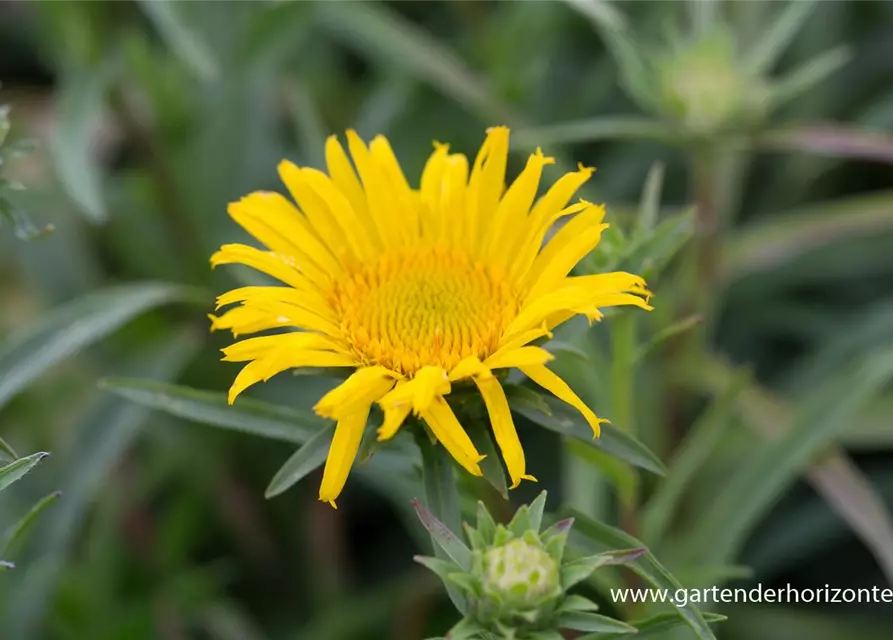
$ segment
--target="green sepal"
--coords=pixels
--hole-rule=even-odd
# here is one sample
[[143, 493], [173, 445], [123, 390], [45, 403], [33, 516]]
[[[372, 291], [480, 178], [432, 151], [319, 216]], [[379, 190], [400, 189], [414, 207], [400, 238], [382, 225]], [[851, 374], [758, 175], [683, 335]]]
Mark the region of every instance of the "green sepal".
[[428, 556], [415, 555], [412, 560], [432, 571], [445, 582], [448, 581], [450, 575], [462, 569], [451, 562]]
[[507, 528], [503, 525], [499, 524], [496, 528], [492, 544], [491, 546], [497, 547], [502, 546], [509, 542], [513, 537]]
[[485, 637], [486, 629], [480, 626], [477, 622], [470, 618], [464, 618], [448, 631], [446, 637], [449, 640], [478, 640]]
[[584, 597], [579, 595], [573, 594], [565, 597], [556, 609], [556, 614], [576, 612], [596, 612], [600, 607], [595, 603]]
[[452, 583], [462, 590], [476, 597], [480, 597], [482, 590], [480, 584], [471, 574], [463, 572], [454, 572], [448, 574], [445, 579], [445, 581]]
[[480, 532], [472, 527], [467, 522], [463, 522], [463, 528], [467, 539], [473, 552], [478, 550], [482, 550], [487, 546], [486, 542]]
[[544, 489], [529, 506], [528, 508], [530, 523], [530, 528], [537, 532], [539, 532], [541, 528], [546, 501], [547, 493]]
[[524, 533], [531, 529], [531, 519], [527, 505], [522, 505], [516, 512], [509, 524], [508, 527], [512, 534], [516, 537], [522, 537]]
[[485, 544], [489, 545], [493, 543], [496, 530], [496, 524], [486, 507], [482, 501], [478, 501], [477, 506], [477, 524], [476, 529], [482, 538]]

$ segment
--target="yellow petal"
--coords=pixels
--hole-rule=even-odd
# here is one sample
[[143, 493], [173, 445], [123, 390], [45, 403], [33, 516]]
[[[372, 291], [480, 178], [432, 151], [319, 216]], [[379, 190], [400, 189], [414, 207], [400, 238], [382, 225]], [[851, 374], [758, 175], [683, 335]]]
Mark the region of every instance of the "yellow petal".
[[558, 398], [577, 409], [586, 419], [593, 431], [594, 437], [598, 437], [600, 433], [600, 423], [607, 421], [598, 418], [560, 377], [543, 365], [532, 365], [519, 367], [522, 372], [534, 382], [550, 392]]
[[341, 384], [324, 395], [314, 407], [315, 412], [321, 416], [339, 420], [356, 411], [361, 405], [369, 405], [378, 400], [394, 386], [395, 380], [395, 374], [386, 368], [379, 366], [373, 366], [358, 369]]
[[234, 220], [268, 247], [275, 252], [293, 259], [300, 270], [316, 281], [326, 282], [323, 273], [338, 273], [341, 269], [333, 254], [311, 233], [307, 220], [285, 196], [274, 192], [254, 192], [229, 205], [228, 212]]
[[609, 226], [602, 223], [605, 207], [590, 205], [561, 228], [538, 255], [526, 277], [530, 286], [528, 297], [532, 299], [552, 288], [571, 271], [578, 262], [598, 244], [602, 231]]
[[456, 461], [471, 474], [477, 476], [483, 475], [478, 463], [486, 457], [479, 454], [469, 437], [456, 418], [452, 410], [442, 397], [438, 397], [420, 414], [428, 425], [436, 438], [447, 450]]
[[315, 350], [336, 351], [347, 355], [346, 351], [341, 348], [328, 337], [320, 334], [305, 332], [291, 332], [289, 333], [257, 337], [246, 339], [222, 349], [224, 356], [223, 360], [229, 362], [241, 362], [253, 360], [267, 356], [273, 350]]
[[370, 406], [366, 405], [362, 407], [358, 407], [356, 411], [346, 416], [337, 423], [334, 436], [328, 454], [319, 493], [319, 499], [336, 507], [335, 501], [343, 489], [348, 475], [357, 454], [367, 420]]
[[542, 365], [554, 358], [549, 352], [539, 347], [531, 346], [525, 346], [520, 348], [510, 349], [500, 349], [484, 361], [484, 365], [490, 369], [518, 367], [533, 365]]
[[526, 474], [526, 465], [524, 452], [515, 428], [508, 403], [502, 387], [497, 378], [473, 378], [483, 398], [489, 415], [494, 436], [504, 459], [512, 481], [511, 489], [517, 487], [522, 479], [535, 480], [532, 476]]
[[[412, 407], [408, 403], [397, 406], [383, 409], [384, 419], [382, 424], [378, 430], [378, 440], [382, 441], [390, 439], [395, 435], [406, 419]], [[405, 384], [405, 381], [400, 381], [397, 386]]]
[[501, 200], [493, 216], [493, 221], [489, 228], [488, 253], [491, 258], [501, 264], [507, 264], [519, 236], [526, 227], [528, 214], [538, 190], [544, 166], [554, 163], [554, 159], [545, 157], [540, 149], [530, 156], [525, 168], [507, 190]]
[[300, 350], [287, 350], [282, 352], [276, 352], [263, 358], [251, 362], [242, 369], [233, 382], [228, 395], [228, 403], [232, 405], [236, 397], [249, 387], [261, 381], [266, 381], [279, 373], [291, 368], [306, 367], [351, 367], [356, 365], [352, 357], [345, 355], [326, 351]]
[[411, 406], [416, 413], [421, 413], [430, 405], [436, 396], [450, 393], [450, 384], [447, 374], [442, 368], [434, 366], [424, 366], [418, 370], [410, 381], [396, 388], [382, 398], [379, 402], [384, 409], [395, 408], [404, 405]]
[[299, 270], [298, 266], [294, 259], [271, 252], [265, 252], [250, 246], [238, 244], [228, 244], [222, 246], [220, 250], [211, 256], [211, 262], [212, 268], [225, 264], [242, 264], [262, 272], [298, 289], [302, 290], [311, 287], [319, 287], [323, 281], [316, 279], [308, 279], [308, 275]]
[[496, 210], [504, 189], [509, 143], [509, 131], [507, 127], [499, 126], [488, 129], [486, 138], [480, 150], [469, 178], [469, 207], [480, 249], [485, 251], [484, 239], [488, 237], [489, 227], [492, 216]]
[[380, 237], [370, 217], [364, 191], [355, 171], [344, 149], [336, 136], [332, 135], [327, 138], [325, 147], [326, 163], [330, 177], [339, 190], [348, 200], [370, 235], [367, 239], [371, 245], [377, 248], [382, 246]]
[[449, 373], [449, 380], [452, 382], [457, 381], [475, 376], [486, 378], [492, 375], [490, 369], [483, 364], [476, 356], [470, 356], [460, 361]]

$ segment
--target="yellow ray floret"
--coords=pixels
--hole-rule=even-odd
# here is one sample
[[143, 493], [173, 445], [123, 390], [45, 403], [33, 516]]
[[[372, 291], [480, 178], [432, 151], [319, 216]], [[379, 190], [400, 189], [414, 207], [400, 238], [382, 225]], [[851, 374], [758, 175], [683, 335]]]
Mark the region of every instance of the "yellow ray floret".
[[[604, 207], [583, 201], [569, 203], [594, 170], [584, 167], [561, 177], [537, 199], [543, 172], [554, 161], [537, 149], [516, 179], [505, 186], [510, 131], [504, 127], [491, 128], [473, 162], [437, 142], [417, 186], [410, 185], [388, 141], [380, 135], [367, 144], [354, 131], [347, 132], [347, 151], [334, 135], [325, 142], [326, 172], [283, 161], [277, 169], [293, 201], [278, 193], [256, 192], [230, 205], [228, 213], [264, 247], [226, 244], [211, 258], [212, 265], [245, 264], [282, 283], [278, 286], [247, 286], [220, 295], [211, 329], [227, 329], [237, 336], [273, 330], [281, 333], [248, 338], [224, 349], [224, 360], [246, 363], [229, 391], [230, 403], [249, 386], [295, 367], [343, 367], [355, 370], [344, 382], [318, 400], [316, 413], [337, 422], [318, 496], [334, 506], [356, 456], [372, 405], [378, 404], [384, 416], [377, 438], [392, 439], [410, 414], [425, 422], [433, 435], [467, 472], [481, 476], [481, 456], [446, 400], [456, 382], [471, 380], [483, 399], [493, 433], [514, 487], [530, 476], [506, 395], [493, 370], [516, 368], [541, 387], [581, 412], [597, 437], [601, 421], [560, 377], [546, 366], [552, 354], [532, 341], [551, 337], [552, 328], [578, 314], [597, 321], [604, 307], [630, 305], [650, 310], [650, 294], [640, 276], [621, 272], [575, 277], [568, 274], [597, 245], [604, 229]], [[561, 220], [565, 224], [549, 237], [549, 230]]]

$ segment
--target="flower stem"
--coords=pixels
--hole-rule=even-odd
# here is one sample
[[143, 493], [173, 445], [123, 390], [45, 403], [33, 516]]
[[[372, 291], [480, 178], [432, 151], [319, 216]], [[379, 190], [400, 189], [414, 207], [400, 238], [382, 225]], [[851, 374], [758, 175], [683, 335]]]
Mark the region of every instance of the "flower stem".
[[[423, 425], [416, 425], [415, 431], [416, 441], [422, 453], [423, 478], [426, 497], [426, 505], [430, 511], [454, 533], [461, 535], [462, 530], [458, 491], [452, 461], [445, 449], [432, 441]], [[456, 587], [447, 584], [447, 590], [451, 600], [461, 614], [465, 614], [467, 607], [466, 599]], [[432, 542], [435, 556], [441, 559], [449, 559], [440, 547]]]

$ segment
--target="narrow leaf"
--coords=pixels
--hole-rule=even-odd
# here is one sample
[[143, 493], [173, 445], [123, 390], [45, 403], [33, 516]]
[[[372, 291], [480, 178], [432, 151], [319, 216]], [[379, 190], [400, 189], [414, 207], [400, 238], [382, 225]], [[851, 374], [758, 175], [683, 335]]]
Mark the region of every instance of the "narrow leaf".
[[56, 172], [65, 192], [84, 215], [94, 223], [104, 222], [107, 216], [106, 205], [102, 195], [101, 170], [92, 139], [98, 126], [102, 111], [105, 91], [111, 76], [110, 68], [103, 68], [97, 71], [72, 73], [62, 80], [56, 101], [57, 107], [55, 125], [49, 145]]
[[[637, 629], [636, 640], [644, 638], [663, 639], [670, 637], [669, 633], [685, 625], [685, 621], [673, 613], [662, 613], [646, 619], [630, 622]], [[628, 636], [624, 634], [615, 634], [589, 634], [582, 636], [577, 640], [617, 640]], [[728, 618], [718, 614], [705, 612], [703, 616], [707, 623], [722, 622]]]
[[241, 398], [232, 406], [228, 405], [226, 394], [221, 392], [205, 391], [156, 381], [118, 378], [100, 380], [100, 387], [141, 405], [167, 413], [184, 419], [266, 438], [302, 444], [324, 429], [326, 421], [309, 412], [267, 403], [247, 398]]
[[802, 95], [829, 77], [845, 65], [852, 57], [849, 48], [845, 46], [839, 46], [815, 57], [792, 71], [786, 76], [774, 82], [770, 89], [770, 100], [772, 104], [776, 108]]
[[508, 488], [502, 461], [502, 457], [497, 448], [493, 439], [491, 428], [469, 428], [468, 434], [479, 453], [486, 456], [479, 464], [484, 478], [504, 499], [508, 501]]
[[767, 131], [755, 136], [753, 143], [757, 148], [795, 152], [804, 152], [823, 156], [874, 161], [893, 165], [893, 135], [886, 131], [875, 131], [859, 130], [834, 123], [817, 123]]
[[635, 360], [637, 362], [644, 360], [650, 353], [668, 341], [690, 330], [703, 323], [704, 317], [700, 315], [692, 315], [672, 323], [665, 327], [655, 334], [646, 344], [639, 348]]
[[603, 116], [601, 117], [539, 127], [522, 129], [513, 134], [513, 143], [523, 147], [550, 146], [596, 142], [606, 140], [651, 140], [665, 142], [679, 142], [682, 135], [660, 121], [630, 116]]
[[431, 36], [390, 9], [378, 3], [356, 2], [334, 2], [321, 5], [320, 17], [324, 25], [343, 40], [345, 44], [389, 67], [402, 69], [429, 83], [444, 94], [490, 120], [511, 123], [514, 119], [507, 107], [491, 95], [485, 83], [468, 68], [462, 59]]
[[18, 459], [18, 456], [14, 450], [6, 441], [6, 440], [0, 437], [0, 451], [10, 460], [14, 460]]
[[30, 509], [28, 513], [5, 533], [3, 546], [0, 552], [4, 555], [8, 555], [9, 551], [18, 543], [23, 540], [25, 536], [44, 509], [58, 499], [63, 494], [59, 491], [55, 491], [42, 499]]
[[626, 27], [627, 21], [625, 15], [615, 8], [611, 3], [604, 0], [563, 0], [566, 4], [591, 21], [594, 26], [598, 29], [604, 28], [615, 29], [621, 29]]
[[665, 474], [665, 467], [656, 455], [638, 440], [629, 434], [610, 424], [601, 424], [601, 437], [593, 439], [591, 429], [582, 416], [576, 410], [557, 399], [547, 396], [540, 396], [549, 408], [550, 414], [546, 413], [538, 406], [527, 399], [526, 394], [515, 392], [513, 387], [507, 385], [506, 392], [511, 397], [509, 401], [512, 411], [539, 425], [563, 435], [573, 437], [635, 466], [660, 475]]
[[283, 493], [306, 476], [322, 466], [325, 463], [334, 431], [330, 428], [323, 428], [314, 435], [289, 458], [274, 476], [265, 492], [265, 497], [269, 499]]
[[48, 452], [39, 452], [16, 460], [0, 469], [0, 491], [4, 490], [23, 477], [34, 468], [37, 464], [50, 455]]
[[544, 489], [529, 506], [529, 516], [531, 529], [538, 531], [541, 529], [543, 517], [547, 496], [547, 493]]
[[197, 31], [190, 27], [180, 14], [180, 4], [167, 0], [138, 0], [140, 7], [152, 22], [161, 36], [169, 46], [190, 70], [201, 80], [205, 82], [213, 81], [219, 77], [219, 67], [210, 48], [205, 44]]
[[706, 513], [699, 517], [698, 533], [690, 539], [689, 555], [704, 563], [727, 563], [734, 555], [751, 529], [800, 473], [806, 470], [814, 457], [835, 440], [839, 433], [849, 426], [857, 414], [893, 377], [893, 350], [887, 349], [870, 354], [855, 366], [842, 372], [816, 389], [803, 401], [792, 422], [779, 437], [762, 443], [752, 454], [746, 464], [734, 474]]
[[660, 204], [663, 187], [665, 171], [664, 165], [660, 162], [653, 164], [647, 176], [640, 203], [637, 221], [637, 230], [639, 234], [651, 232], [657, 224], [660, 211]]
[[569, 629], [587, 632], [625, 634], [636, 633], [636, 628], [622, 622], [596, 613], [574, 611], [576, 612], [559, 613], [556, 617], [556, 625], [563, 629]]
[[471, 567], [471, 552], [455, 533], [448, 529], [445, 524], [436, 518], [431, 511], [415, 499], [412, 504], [422, 524], [431, 535], [436, 545], [446, 553], [450, 559], [454, 562], [463, 570], [468, 571]]
[[[571, 539], [579, 544], [583, 553], [621, 548], [645, 547], [640, 541], [625, 532], [599, 522], [574, 511], [575, 525]], [[674, 576], [658, 562], [652, 553], [648, 552], [627, 565], [653, 587], [673, 592], [683, 587]], [[676, 612], [689, 626], [700, 640], [716, 640], [704, 617], [693, 604], [687, 602], [686, 606], [677, 607]]]
[[737, 375], [722, 393], [715, 398], [708, 409], [697, 420], [678, 449], [662, 484], [645, 507], [642, 514], [641, 525], [642, 536], [647, 541], [656, 543], [661, 540], [687, 487], [720, 442], [724, 433], [731, 424], [741, 392], [750, 383], [751, 375], [746, 371]]
[[769, 71], [794, 39], [815, 7], [815, 2], [808, 0], [801, 0], [796, 2], [788, 2], [778, 17], [773, 20], [771, 26], [765, 31], [763, 36], [745, 57], [744, 62], [744, 67], [754, 73], [762, 74]]
[[191, 289], [162, 283], [143, 283], [115, 286], [86, 295], [63, 307], [48, 313], [38, 322], [23, 332], [16, 335], [0, 346], [0, 407], [27, 385], [59, 362], [86, 346], [103, 338], [142, 313], [161, 305], [190, 299], [195, 296]]

